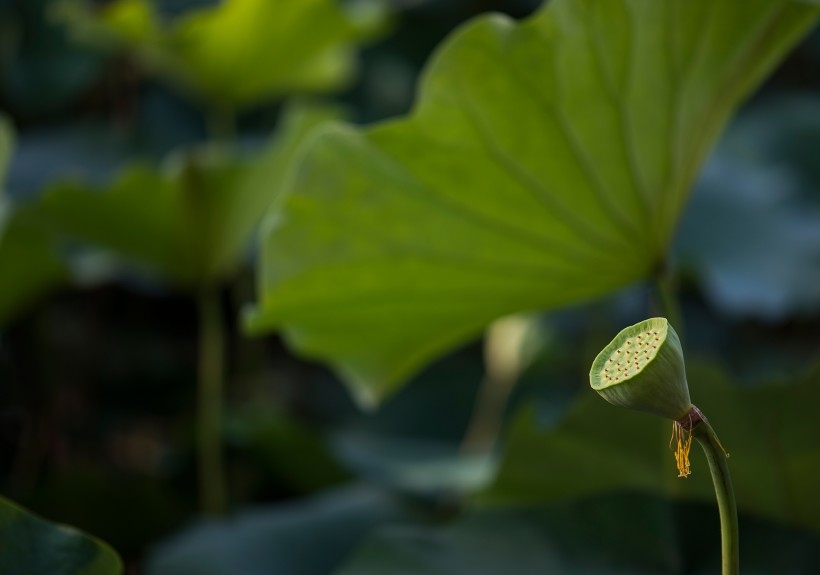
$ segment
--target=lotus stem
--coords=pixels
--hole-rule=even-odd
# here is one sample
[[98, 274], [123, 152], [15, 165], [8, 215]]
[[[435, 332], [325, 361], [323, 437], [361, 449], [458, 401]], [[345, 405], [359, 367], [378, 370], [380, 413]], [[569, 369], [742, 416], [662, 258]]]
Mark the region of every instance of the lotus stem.
[[728, 454], [723, 447], [714, 430], [700, 410], [693, 405], [688, 415], [677, 422], [689, 431], [702, 448], [707, 458], [713, 482], [717, 500], [720, 518], [722, 550], [722, 575], [739, 575], [739, 532], [737, 516], [737, 508], [727, 460]]
[[199, 366], [198, 375], [198, 462], [200, 509], [204, 514], [217, 515], [224, 513], [226, 506], [226, 494], [222, 445], [222, 421], [224, 362], [224, 329], [219, 302], [219, 292], [214, 289], [204, 289], [199, 296], [199, 313], [200, 329], [198, 357]]

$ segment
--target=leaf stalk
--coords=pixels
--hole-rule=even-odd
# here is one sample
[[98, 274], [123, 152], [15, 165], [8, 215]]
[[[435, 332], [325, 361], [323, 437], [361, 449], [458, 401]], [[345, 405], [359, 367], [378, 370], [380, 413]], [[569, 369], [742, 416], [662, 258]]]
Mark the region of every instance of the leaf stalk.
[[226, 511], [226, 493], [221, 435], [222, 423], [224, 367], [224, 349], [225, 331], [220, 308], [219, 293], [217, 289], [203, 289], [198, 298], [198, 309], [200, 326], [198, 358], [198, 419], [197, 423], [198, 443], [198, 464], [200, 508], [205, 515], [220, 515]]

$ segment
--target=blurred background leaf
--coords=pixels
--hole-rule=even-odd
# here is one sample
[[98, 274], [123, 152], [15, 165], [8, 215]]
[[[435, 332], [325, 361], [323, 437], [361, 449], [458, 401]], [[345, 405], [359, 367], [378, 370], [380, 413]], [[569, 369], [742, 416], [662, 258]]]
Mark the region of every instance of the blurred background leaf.
[[[680, 575], [714, 573], [720, 557], [719, 538], [703, 539], [695, 536], [707, 531], [718, 533], [716, 510], [708, 507], [677, 504], [673, 506], [664, 500], [648, 496], [620, 493], [547, 506], [485, 510], [467, 514], [460, 520], [438, 529], [401, 525], [379, 528], [338, 574], [343, 575], [467, 575], [501, 575], [514, 569], [517, 574], [564, 573], [591, 575], [631, 574], [654, 575]], [[810, 575], [818, 558], [817, 537], [803, 532], [778, 528], [765, 522], [743, 521], [741, 527], [748, 543], [742, 548], [741, 561], [745, 573], [764, 574], [778, 572]]]
[[281, 329], [296, 351], [332, 363], [362, 405], [373, 406], [431, 359], [476, 336], [492, 319], [514, 312], [564, 306], [604, 295], [649, 276], [664, 266], [667, 245], [703, 159], [735, 106], [812, 26], [819, 11], [790, 1], [677, 2], [661, 4], [650, 2], [581, 3], [556, 0], [520, 25], [498, 15], [481, 17], [452, 36], [427, 68], [417, 107], [411, 116], [363, 131], [339, 126], [314, 140], [282, 213], [270, 222], [260, 265], [262, 292], [249, 325], [254, 332]]
[[[692, 455], [693, 474], [686, 481], [676, 478], [674, 457], [669, 446], [670, 426], [668, 422], [624, 409], [614, 409], [594, 394], [584, 394], [554, 426], [539, 427], [536, 410], [524, 410], [515, 421], [506, 440], [505, 454], [496, 483], [481, 497], [489, 505], [509, 504], [524, 505], [549, 502], [618, 490], [629, 490], [712, 501], [714, 494], [706, 460], [700, 451]], [[816, 477], [820, 474], [820, 449], [815, 434], [806, 432], [816, 426], [812, 407], [820, 398], [820, 369], [816, 368], [801, 381], [788, 384], [781, 382], [745, 389], [733, 383], [718, 366], [689, 359], [687, 369], [693, 402], [709, 414], [722, 442], [731, 455], [729, 461], [739, 508], [742, 512], [782, 523], [813, 530], [820, 534], [820, 502], [814, 494]]]
[[47, 294], [67, 280], [67, 271], [57, 255], [54, 235], [34, 214], [30, 206], [15, 207], [7, 202], [0, 202], [0, 326], [4, 325], [16, 316], [29, 308]]
[[351, 552], [362, 538], [381, 524], [394, 521], [404, 515], [398, 502], [385, 493], [365, 488], [349, 488], [297, 504], [266, 508], [258, 507], [222, 521], [210, 521], [199, 524], [169, 540], [154, 550], [148, 561], [147, 571], [148, 575], [226, 575], [238, 573], [245, 575], [268, 575], [272, 573], [286, 573], [290, 575], [319, 575], [332, 572]]
[[820, 141], [820, 108], [816, 100], [791, 96], [779, 99], [751, 109], [740, 117], [728, 132], [708, 164], [679, 231], [675, 251], [683, 266], [701, 278], [710, 300], [728, 314], [757, 317], [769, 321], [781, 321], [790, 315], [816, 312], [820, 307], [820, 183], [815, 151]]
[[10, 575], [122, 575], [123, 566], [117, 554], [107, 545], [70, 527], [51, 523], [27, 512], [8, 500], [0, 498], [0, 547], [3, 551], [0, 555], [0, 572]]
[[29, 206], [17, 206], [7, 198], [5, 191], [6, 175], [13, 148], [12, 130], [5, 118], [0, 114], [0, 326], [5, 325], [9, 320], [35, 302], [64, 280], [65, 270], [57, 257], [52, 234], [34, 216]]
[[8, 193], [13, 198], [31, 201], [35, 200], [43, 190], [60, 178], [81, 178], [100, 186], [115, 175], [118, 168], [133, 156], [139, 156], [138, 151], [128, 143], [125, 137], [99, 121], [69, 123], [45, 126], [27, 130], [20, 134], [16, 143], [14, 160], [8, 174]]
[[272, 2], [265, 0], [229, 0], [214, 6], [189, 11], [166, 24], [148, 0], [116, 0], [97, 11], [91, 4], [69, 0], [61, 5], [61, 16], [77, 34], [91, 42], [131, 50], [147, 69], [218, 110], [233, 111], [295, 93], [320, 92], [337, 89], [349, 81], [355, 69], [355, 53], [358, 43], [379, 33], [386, 24], [386, 6], [377, 0], [344, 5], [332, 0], [291, 0]]
[[237, 156], [223, 147], [213, 146], [173, 155], [161, 170], [142, 165], [128, 166], [121, 171], [107, 189], [97, 189], [82, 183], [63, 182], [52, 185], [39, 204], [44, 218], [57, 233], [69, 239], [102, 249], [130, 264], [138, 266], [160, 278], [188, 288], [223, 279], [235, 271], [245, 254], [256, 226], [284, 187], [291, 161], [300, 145], [317, 126], [338, 114], [337, 110], [321, 106], [293, 105], [282, 129], [263, 152], [250, 158]]

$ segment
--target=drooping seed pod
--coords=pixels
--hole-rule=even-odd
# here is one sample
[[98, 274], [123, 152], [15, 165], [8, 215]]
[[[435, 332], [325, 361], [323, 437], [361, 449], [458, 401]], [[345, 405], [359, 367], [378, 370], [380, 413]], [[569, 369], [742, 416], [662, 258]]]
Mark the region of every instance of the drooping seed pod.
[[675, 420], [685, 417], [692, 406], [690, 399], [681, 345], [677, 334], [665, 318], [651, 318], [624, 329], [600, 352], [593, 363], [590, 373], [590, 386], [610, 403], [651, 413]]

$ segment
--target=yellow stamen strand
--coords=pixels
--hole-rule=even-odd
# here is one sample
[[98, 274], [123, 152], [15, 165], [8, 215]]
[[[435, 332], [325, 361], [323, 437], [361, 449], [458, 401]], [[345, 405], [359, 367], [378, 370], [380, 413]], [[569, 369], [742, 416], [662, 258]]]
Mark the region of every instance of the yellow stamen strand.
[[673, 424], [672, 436], [670, 439], [670, 449], [676, 440], [675, 458], [677, 468], [679, 473], [678, 477], [687, 478], [691, 473], [689, 457], [692, 441], [692, 437], [691, 430], [687, 430], [676, 421]]

